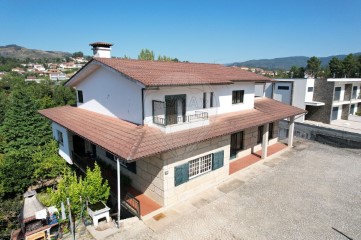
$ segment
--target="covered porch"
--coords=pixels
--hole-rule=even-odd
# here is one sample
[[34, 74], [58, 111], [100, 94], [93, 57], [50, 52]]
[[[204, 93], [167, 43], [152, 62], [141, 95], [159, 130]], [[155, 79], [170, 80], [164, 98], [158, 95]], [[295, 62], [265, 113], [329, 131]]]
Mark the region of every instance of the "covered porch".
[[137, 189], [132, 184], [132, 178], [123, 171], [131, 171], [136, 173], [136, 164], [130, 164], [122, 163], [117, 166], [117, 160], [114, 155], [111, 154], [100, 147], [75, 134], [70, 133], [72, 145], [71, 158], [74, 165], [80, 170], [82, 174], [85, 174], [87, 167], [92, 169], [96, 163], [100, 166], [102, 177], [107, 180], [110, 187], [111, 197], [110, 203], [112, 204], [113, 211], [117, 211], [118, 183], [118, 173], [117, 169], [119, 168], [120, 176], [120, 186], [121, 207], [125, 207], [131, 213], [141, 218], [155, 211], [161, 207], [157, 202]]

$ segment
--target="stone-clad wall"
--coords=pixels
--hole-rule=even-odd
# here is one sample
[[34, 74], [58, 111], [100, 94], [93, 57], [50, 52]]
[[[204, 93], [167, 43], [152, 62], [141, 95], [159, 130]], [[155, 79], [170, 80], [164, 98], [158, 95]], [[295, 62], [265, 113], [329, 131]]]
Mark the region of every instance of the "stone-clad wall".
[[[162, 154], [162, 158], [164, 161], [164, 203], [163, 205], [168, 206], [183, 200], [213, 186], [227, 178], [229, 174], [230, 139], [230, 136], [228, 135], [199, 143], [167, 152]], [[175, 175], [175, 167], [186, 163], [192, 160], [209, 154], [218, 152], [224, 150], [224, 166], [216, 170], [205, 173], [204, 174], [189, 180], [189, 181], [178, 186], [175, 186], [174, 173]]]
[[341, 118], [341, 119], [346, 120], [348, 120], [349, 115], [350, 111], [350, 104], [345, 104], [339, 107], [342, 107]]
[[325, 103], [325, 105], [323, 106], [307, 106], [306, 109], [308, 112], [305, 119], [308, 120], [316, 121], [325, 123], [329, 124], [330, 122], [332, 106], [334, 90], [334, 82], [327, 82], [327, 79], [317, 79], [315, 80], [314, 91], [313, 100], [316, 101]]

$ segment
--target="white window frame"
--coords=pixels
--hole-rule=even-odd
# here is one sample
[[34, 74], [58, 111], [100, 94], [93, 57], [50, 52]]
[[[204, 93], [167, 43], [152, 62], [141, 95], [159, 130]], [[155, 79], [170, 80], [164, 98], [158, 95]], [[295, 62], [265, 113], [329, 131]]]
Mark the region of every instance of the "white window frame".
[[201, 157], [189, 161], [189, 179], [191, 179], [204, 174], [208, 172], [212, 171], [213, 154], [208, 154]]
[[63, 134], [60, 130], [57, 130], [57, 140], [59, 144], [63, 146], [64, 145], [64, 141]]

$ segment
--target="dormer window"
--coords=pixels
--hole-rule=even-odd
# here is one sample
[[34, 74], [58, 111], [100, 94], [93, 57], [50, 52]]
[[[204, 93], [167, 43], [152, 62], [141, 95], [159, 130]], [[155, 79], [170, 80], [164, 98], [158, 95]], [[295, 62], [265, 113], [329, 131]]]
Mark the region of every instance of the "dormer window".
[[244, 90], [239, 90], [235, 91], [232, 91], [232, 104], [243, 103], [244, 99]]
[[78, 90], [77, 93], [78, 97], [78, 101], [79, 103], [83, 103], [83, 94], [82, 90]]

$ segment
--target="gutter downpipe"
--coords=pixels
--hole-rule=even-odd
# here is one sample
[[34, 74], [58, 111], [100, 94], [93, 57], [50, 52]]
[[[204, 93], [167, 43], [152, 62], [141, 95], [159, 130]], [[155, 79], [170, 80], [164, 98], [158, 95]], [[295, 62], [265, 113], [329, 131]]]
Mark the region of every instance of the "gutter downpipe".
[[117, 156], [117, 193], [118, 197], [117, 202], [118, 206], [117, 223], [118, 228], [120, 228], [120, 221], [121, 205], [121, 196], [120, 189], [121, 191], [120, 186], [120, 166], [119, 159]]

